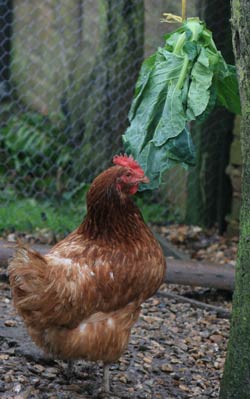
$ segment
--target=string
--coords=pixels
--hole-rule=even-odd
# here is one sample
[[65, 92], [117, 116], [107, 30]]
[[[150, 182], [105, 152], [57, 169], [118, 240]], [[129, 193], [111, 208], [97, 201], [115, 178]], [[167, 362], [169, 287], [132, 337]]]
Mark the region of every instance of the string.
[[186, 11], [187, 5], [186, 0], [182, 0], [182, 21], [183, 23], [186, 19]]
[[171, 13], [164, 13], [163, 15], [164, 19], [162, 20], [163, 22], [174, 23], [183, 23], [186, 19], [187, 1], [188, 0], [182, 0], [182, 15], [181, 17], [173, 14]]

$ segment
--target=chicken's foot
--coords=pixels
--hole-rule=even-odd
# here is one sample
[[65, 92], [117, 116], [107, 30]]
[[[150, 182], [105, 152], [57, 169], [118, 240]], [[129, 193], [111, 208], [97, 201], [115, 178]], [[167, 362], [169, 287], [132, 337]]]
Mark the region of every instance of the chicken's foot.
[[110, 381], [109, 377], [110, 375], [109, 366], [108, 364], [104, 364], [103, 367], [103, 389], [105, 393], [109, 393], [110, 391]]
[[66, 373], [66, 377], [69, 382], [71, 381], [74, 375], [74, 364], [73, 360], [68, 360], [67, 363]]

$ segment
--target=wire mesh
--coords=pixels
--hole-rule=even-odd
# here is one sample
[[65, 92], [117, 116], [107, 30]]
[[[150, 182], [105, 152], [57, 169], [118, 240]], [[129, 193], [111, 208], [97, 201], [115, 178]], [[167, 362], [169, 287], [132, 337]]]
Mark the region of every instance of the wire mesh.
[[[121, 136], [129, 123], [127, 117], [139, 69], [144, 57], [154, 52], [156, 48], [164, 43], [164, 34], [177, 26], [160, 23], [163, 12], [171, 12], [181, 16], [181, 1], [145, 0], [92, 1], [88, 0], [47, 0], [42, 2], [37, 0], [0, 1], [0, 188], [0, 231], [18, 230], [23, 231], [45, 228], [66, 233], [78, 224], [86, 211], [84, 197], [93, 178], [110, 164], [113, 154], [122, 151]], [[139, 195], [138, 201], [144, 212], [147, 220], [153, 223], [183, 222], [186, 218], [190, 193], [195, 190], [192, 185], [197, 185], [197, 176], [192, 180], [192, 173], [176, 168], [167, 172], [162, 185], [158, 191]], [[226, 1], [190, 1], [187, 10], [187, 16], [201, 16], [211, 22], [211, 2], [220, 16], [224, 13]], [[216, 25], [211, 27], [219, 32], [218, 39], [228, 34], [229, 18], [225, 21], [225, 29], [219, 30], [220, 21], [217, 17]], [[218, 177], [213, 170], [207, 178], [214, 181], [207, 186], [217, 185]], [[205, 213], [207, 204], [213, 196], [212, 191], [201, 207], [200, 213]], [[210, 142], [203, 139], [203, 153]], [[227, 47], [224, 39], [217, 45]], [[218, 222], [218, 218], [211, 218], [212, 223]], [[232, 120], [226, 130], [231, 130]], [[208, 153], [213, 157], [213, 147]], [[214, 150], [214, 159], [219, 156]]]

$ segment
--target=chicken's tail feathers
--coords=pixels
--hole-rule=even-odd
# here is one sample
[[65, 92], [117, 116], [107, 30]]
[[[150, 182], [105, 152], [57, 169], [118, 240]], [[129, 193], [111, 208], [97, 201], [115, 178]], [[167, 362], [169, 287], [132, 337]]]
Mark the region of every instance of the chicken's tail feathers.
[[8, 270], [10, 282], [14, 303], [18, 311], [21, 313], [26, 310], [35, 310], [37, 297], [45, 285], [45, 278], [47, 271], [47, 263], [44, 257], [39, 253], [28, 248], [24, 245], [18, 244], [14, 255], [9, 263]]

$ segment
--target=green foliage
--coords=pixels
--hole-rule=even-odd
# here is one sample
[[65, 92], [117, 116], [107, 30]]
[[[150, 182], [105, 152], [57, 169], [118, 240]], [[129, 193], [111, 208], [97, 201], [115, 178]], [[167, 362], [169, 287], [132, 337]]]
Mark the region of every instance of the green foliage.
[[[58, 180], [59, 171], [65, 168], [70, 168], [72, 159], [71, 150], [67, 144], [66, 137], [64, 138], [62, 132], [64, 128], [64, 120], [60, 121], [55, 127], [48, 118], [33, 112], [27, 112], [21, 115], [13, 115], [8, 119], [8, 123], [1, 127], [0, 132], [1, 163], [0, 172], [0, 184], [4, 189], [7, 184], [14, 185], [18, 194], [22, 194], [25, 196], [37, 195], [43, 197], [52, 194], [56, 194], [60, 195], [64, 186], [68, 186], [67, 175], [60, 176], [61, 181]], [[60, 147], [59, 144], [59, 136], [60, 138]]]
[[[37, 229], [44, 229], [63, 235], [73, 230], [82, 220], [86, 212], [86, 206], [85, 197], [90, 185], [76, 177], [75, 169], [77, 162], [82, 162], [82, 157], [75, 155], [75, 148], [70, 147], [64, 134], [64, 120], [55, 126], [48, 118], [33, 112], [27, 112], [21, 115], [13, 115], [8, 118], [8, 123], [0, 128], [1, 163], [0, 172], [0, 205], [0, 231], [14, 231], [33, 232]], [[167, 221], [166, 207], [147, 200], [147, 197], [139, 195], [138, 204], [147, 222], [160, 224], [163, 216]]]
[[174, 32], [166, 35], [166, 42], [164, 48], [159, 48], [157, 52], [144, 61], [136, 86], [134, 97], [129, 114], [130, 125], [123, 136], [123, 140], [126, 152], [133, 155], [139, 162], [150, 179], [150, 184], [141, 189], [153, 189], [158, 187], [164, 171], [180, 162], [184, 166], [195, 165], [195, 151], [188, 128], [189, 122], [195, 120], [204, 120], [216, 104], [221, 105], [236, 113], [240, 113], [240, 101], [236, 76], [235, 68], [227, 64], [213, 42], [212, 33], [206, 29], [205, 24], [196, 18], [190, 18], [181, 27]]
[[166, 212], [166, 207], [162, 206], [157, 203], [149, 203], [145, 198], [139, 197], [135, 197], [135, 201], [138, 207], [139, 207], [146, 222], [146, 223], [161, 224], [163, 219], [165, 223], [167, 219], [165, 216]]
[[65, 133], [65, 123], [63, 119], [54, 124], [48, 118], [33, 112], [27, 112], [20, 115], [14, 114], [8, 118], [8, 122], [0, 128], [0, 204], [0, 230], [32, 231], [43, 228], [63, 234], [72, 230], [80, 223], [86, 211], [85, 196], [90, 184], [78, 180], [73, 173], [77, 162], [83, 162], [74, 157], [75, 148], [69, 145], [68, 137]]
[[[183, 221], [181, 215], [181, 211], [176, 204], [173, 210], [173, 205], [169, 200], [165, 190], [164, 185], [160, 190], [150, 191], [139, 191], [133, 199], [141, 211], [146, 223], [158, 225], [166, 224], [180, 221], [179, 222]], [[161, 205], [160, 203], [160, 199], [163, 200]]]
[[231, 65], [228, 65], [228, 72], [225, 76], [224, 79], [218, 79], [216, 83], [217, 91], [217, 97], [218, 105], [224, 106], [225, 107], [230, 111], [234, 113], [240, 114], [241, 113], [241, 109], [239, 99], [238, 101], [239, 96], [238, 91], [238, 83], [236, 75], [236, 71], [235, 66]]
[[64, 235], [76, 228], [81, 222], [86, 211], [86, 208], [83, 200], [73, 208], [72, 203], [66, 202], [66, 201], [59, 205], [50, 201], [40, 201], [33, 199], [20, 199], [11, 202], [5, 207], [0, 207], [0, 232], [6, 231], [10, 231], [33, 232], [37, 229], [43, 229]]

